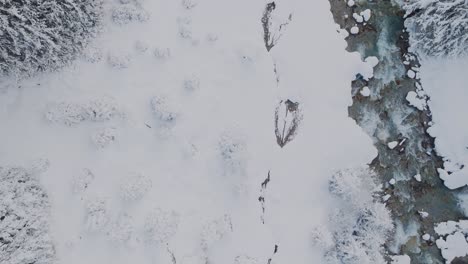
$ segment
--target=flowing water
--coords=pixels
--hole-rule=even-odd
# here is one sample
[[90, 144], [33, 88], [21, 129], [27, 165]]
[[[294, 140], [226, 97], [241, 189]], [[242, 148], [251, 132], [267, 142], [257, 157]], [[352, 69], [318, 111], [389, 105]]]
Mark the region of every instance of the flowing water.
[[[383, 197], [390, 197], [387, 203], [392, 211], [396, 227], [395, 235], [388, 241], [386, 247], [391, 254], [408, 254], [414, 263], [445, 263], [434, 240], [425, 241], [421, 239], [422, 234], [428, 233], [437, 238], [433, 229], [434, 223], [460, 219], [462, 215], [458, 207], [455, 195], [445, 187], [437, 172], [437, 168], [442, 168], [442, 161], [434, 149], [434, 140], [426, 131], [431, 121], [431, 114], [429, 109], [421, 111], [409, 105], [406, 98], [409, 91], [415, 91], [419, 85], [418, 80], [408, 77], [406, 73], [411, 67], [419, 68], [419, 62], [416, 56], [408, 53], [408, 35], [404, 27], [404, 11], [390, 1], [381, 0], [375, 1], [358, 0], [351, 8], [344, 0], [330, 0], [331, 8], [335, 22], [348, 31], [357, 24], [353, 17], [353, 13], [359, 13], [369, 8], [372, 13], [370, 20], [358, 25], [360, 34], [350, 34], [346, 39], [349, 52], [359, 52], [363, 59], [372, 56], [379, 58], [379, 63], [374, 69], [374, 77], [367, 81], [358, 74], [352, 82], [353, 105], [349, 107], [349, 115], [371, 136], [378, 151], [378, 155], [371, 165], [380, 175], [384, 188]], [[370, 96], [363, 96], [359, 91], [366, 86], [370, 88]], [[398, 142], [397, 147], [391, 148], [387, 145], [391, 142]], [[412, 176], [421, 174], [422, 180], [419, 182]], [[425, 211], [429, 215], [423, 218]]]

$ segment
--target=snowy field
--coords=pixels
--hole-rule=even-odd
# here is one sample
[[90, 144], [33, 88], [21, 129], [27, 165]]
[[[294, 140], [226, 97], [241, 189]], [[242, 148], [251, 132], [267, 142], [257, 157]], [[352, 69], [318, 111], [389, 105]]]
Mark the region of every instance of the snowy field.
[[[320, 228], [331, 229], [330, 218], [336, 205], [328, 190], [329, 179], [338, 170], [363, 167], [377, 155], [371, 140], [348, 116], [347, 108], [351, 101], [350, 82], [356, 74], [371, 75], [373, 65], [361, 62], [359, 55], [345, 52], [345, 43], [333, 21], [328, 1], [278, 0], [273, 19], [284, 22], [291, 13], [292, 17], [277, 45], [267, 52], [264, 44], [261, 20], [266, 3], [262, 1], [193, 0], [185, 1], [153, 0], [139, 4], [132, 1], [108, 2], [103, 34], [88, 47], [85, 55], [72, 65], [55, 73], [48, 73], [18, 82], [4, 79], [0, 84], [0, 164], [5, 167], [14, 166], [23, 168], [41, 183], [50, 199], [49, 228], [58, 263], [74, 264], [181, 263], [185, 264], [224, 263], [248, 264], [261, 263], [325, 263], [323, 248], [314, 246], [311, 232]], [[449, 104], [455, 114], [447, 118], [437, 107], [453, 97], [460, 102], [464, 82], [437, 90], [425, 84], [430, 94], [434, 93], [432, 104], [439, 150], [463, 164], [468, 158], [467, 126], [462, 123], [465, 104]], [[276, 106], [288, 99], [299, 104], [302, 117], [295, 138], [282, 148], [276, 144], [274, 120]], [[455, 140], [451, 135], [447, 140], [442, 132], [449, 127], [467, 144], [447, 150], [442, 146]], [[12, 264], [36, 257], [19, 254]], [[462, 76], [462, 67], [453, 67]]]
[[458, 59], [433, 59], [422, 62], [421, 73], [422, 84], [425, 90], [431, 98], [428, 104], [432, 111], [434, 125], [429, 129], [430, 134], [436, 138], [435, 142], [438, 153], [444, 158], [444, 168], [453, 174], [448, 175], [443, 171], [440, 172], [446, 186], [451, 189], [459, 188], [468, 184], [468, 171], [466, 167], [468, 163], [468, 124], [465, 120], [468, 112], [468, 106], [466, 102], [468, 98], [467, 88], [468, 78], [467, 74], [468, 70], [468, 58], [462, 58]]
[[[432, 111], [433, 117], [433, 124], [428, 131], [431, 135], [435, 137], [435, 143], [438, 154], [442, 156], [444, 160], [444, 169], [439, 169], [439, 174], [448, 188], [455, 189], [468, 185], [468, 171], [466, 167], [468, 163], [468, 124], [466, 121], [466, 115], [468, 112], [468, 107], [467, 103], [468, 97], [467, 87], [468, 79], [467, 73], [468, 67], [468, 58], [450, 59], [438, 59], [427, 59], [423, 61], [420, 73], [423, 87], [430, 97], [428, 104]], [[443, 237], [437, 240], [437, 246], [441, 249], [443, 257], [447, 260], [447, 264], [457, 257], [462, 257], [468, 254], [468, 244], [465, 238], [468, 232], [466, 219], [458, 222], [450, 221], [436, 225], [436, 232]], [[468, 215], [468, 200], [466, 194], [460, 194], [460, 205], [465, 215]]]

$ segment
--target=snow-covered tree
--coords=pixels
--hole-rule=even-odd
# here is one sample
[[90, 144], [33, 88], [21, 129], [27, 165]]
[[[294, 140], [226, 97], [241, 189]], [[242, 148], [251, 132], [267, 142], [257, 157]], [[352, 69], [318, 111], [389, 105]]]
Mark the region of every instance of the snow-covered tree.
[[423, 55], [439, 57], [444, 56], [456, 57], [462, 55], [468, 55], [468, 0], [410, 0], [408, 1], [401, 1], [407, 12], [407, 16], [405, 24], [410, 32], [410, 43], [411, 47], [414, 51]]
[[329, 214], [329, 227], [317, 227], [312, 233], [312, 240], [316, 246], [322, 248], [325, 252], [325, 258], [329, 264], [342, 263], [352, 264], [379, 263], [386, 263], [383, 256], [383, 246], [393, 228], [393, 224], [389, 211], [376, 195], [379, 188], [375, 181], [375, 176], [373, 172], [366, 168], [360, 169], [352, 169], [340, 171], [334, 174], [330, 182], [330, 192], [336, 199], [337, 207]]
[[57, 68], [71, 61], [78, 55], [93, 36], [99, 31], [101, 7], [102, 0], [64, 0], [60, 1], [48, 0], [0, 0], [0, 75], [29, 75], [35, 72]]
[[55, 250], [49, 232], [49, 216], [50, 206], [47, 194], [39, 183], [37, 179], [24, 168], [0, 168], [0, 263], [17, 264], [33, 263], [38, 264], [47, 264], [54, 263], [55, 255]]

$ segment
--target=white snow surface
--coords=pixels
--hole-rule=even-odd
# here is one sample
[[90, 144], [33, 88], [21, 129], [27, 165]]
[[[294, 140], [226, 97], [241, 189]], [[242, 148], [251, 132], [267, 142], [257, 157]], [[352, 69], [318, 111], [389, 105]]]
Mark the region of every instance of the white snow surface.
[[[377, 153], [371, 141], [347, 114], [347, 107], [351, 102], [349, 82], [359, 72], [372, 72], [373, 63], [362, 63], [358, 54], [346, 53], [344, 39], [336, 33], [328, 1], [289, 0], [276, 2], [279, 9], [288, 7], [295, 15], [277, 46], [268, 54], [264, 46], [260, 20], [264, 9], [263, 1], [240, 0], [235, 2], [222, 0], [173, 1], [154, 0], [141, 2], [148, 19], [121, 24], [106, 22], [105, 33], [91, 45], [104, 58], [93, 60], [83, 58], [68, 68], [22, 81], [2, 80], [0, 84], [0, 165], [22, 165], [45, 157], [51, 164], [41, 175], [40, 180], [50, 198], [51, 214], [50, 232], [56, 248], [58, 263], [75, 264], [171, 263], [172, 256], [183, 263], [202, 264], [207, 258], [213, 263], [236, 263], [242, 260], [250, 260], [242, 263], [266, 263], [273, 253], [274, 245], [279, 245], [279, 252], [273, 256], [276, 263], [319, 263], [323, 252], [311, 249], [310, 234], [313, 226], [325, 225], [332, 206], [327, 187], [329, 178], [336, 169], [360, 166], [371, 161]], [[283, 98], [300, 102], [303, 116], [296, 138], [281, 149], [276, 143], [273, 118], [276, 105]], [[272, 175], [266, 194], [265, 225], [260, 221], [261, 209], [258, 199], [261, 184], [269, 171]], [[280, 82], [278, 88], [271, 58], [279, 65]], [[109, 9], [118, 4], [108, 2]]]
[[392, 264], [410, 264], [411, 262], [411, 260], [409, 256], [407, 255], [395, 255], [397, 256], [392, 256]]
[[[468, 165], [468, 123], [464, 122], [468, 109], [468, 94], [467, 90], [468, 76], [465, 71], [468, 69], [468, 57], [455, 59], [434, 59], [424, 58], [420, 71], [420, 75], [423, 87], [431, 99], [427, 102], [432, 112], [433, 124], [427, 131], [435, 138], [435, 144], [438, 154], [444, 158], [444, 169], [438, 169], [440, 177], [444, 180], [444, 184], [451, 189], [455, 189], [464, 186], [468, 184], [468, 171], [465, 166]], [[468, 220], [461, 220], [458, 222], [450, 221], [436, 225], [434, 230], [441, 236], [436, 242], [437, 246], [441, 249], [443, 256], [449, 264], [454, 258], [468, 255], [468, 244], [466, 238], [468, 234]], [[466, 213], [466, 195], [460, 195], [460, 207]]]
[[444, 167], [445, 171], [439, 170], [446, 186], [451, 189], [455, 189], [468, 184], [468, 123], [464, 121], [468, 112], [468, 89], [468, 77], [467, 73], [468, 65], [468, 57], [456, 59], [427, 59], [422, 62], [422, 66], [420, 70], [420, 75], [424, 89], [431, 99], [427, 102], [433, 114], [433, 125], [428, 131], [435, 139], [436, 150], [444, 159]]

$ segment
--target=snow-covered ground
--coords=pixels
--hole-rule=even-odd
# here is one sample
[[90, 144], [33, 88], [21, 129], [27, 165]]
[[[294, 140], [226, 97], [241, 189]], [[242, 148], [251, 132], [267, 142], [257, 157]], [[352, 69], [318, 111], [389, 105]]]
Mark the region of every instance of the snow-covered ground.
[[[85, 57], [66, 69], [19, 82], [3, 79], [0, 85], [0, 166], [30, 166], [37, 163], [49, 164], [37, 174], [50, 198], [51, 214], [50, 228], [59, 263], [76, 264], [89, 263], [171, 263], [202, 264], [207, 257], [214, 263], [266, 263], [271, 257], [275, 263], [321, 263], [322, 252], [312, 246], [310, 231], [319, 226], [326, 226], [334, 202], [328, 191], [328, 181], [335, 170], [366, 165], [377, 155], [370, 138], [348, 117], [347, 108], [351, 101], [349, 82], [359, 72], [368, 76], [373, 65], [361, 62], [359, 55], [345, 52], [345, 42], [336, 31], [327, 1], [286, 0], [276, 1], [278, 13], [294, 14], [278, 44], [268, 53], [264, 46], [261, 19], [265, 6], [263, 1], [188, 0], [184, 1], [153, 0], [140, 3], [141, 7], [133, 1], [107, 2], [108, 17], [103, 35], [92, 44]], [[295, 138], [282, 149], [275, 143], [274, 114], [278, 103], [288, 99], [298, 102], [303, 116]], [[444, 118], [438, 118], [437, 101], [445, 98], [434, 95], [434, 133], [445, 129]], [[449, 119], [456, 121], [450, 129], [463, 137], [463, 108]], [[465, 162], [468, 143], [456, 148], [457, 162]], [[445, 151], [441, 145], [444, 136], [438, 136], [439, 151]], [[258, 198], [264, 196], [264, 214]], [[271, 181], [262, 187], [269, 172]], [[450, 91], [457, 98], [457, 88]], [[429, 92], [437, 92], [428, 85]]]
[[[468, 58], [461, 58], [459, 59], [427, 59], [423, 61], [420, 71], [423, 86], [425, 90], [430, 97], [428, 104], [433, 114], [433, 124], [429, 131], [430, 134], [436, 138], [435, 143], [438, 153], [443, 157], [445, 161], [444, 165], [445, 171], [440, 170], [440, 175], [447, 187], [451, 189], [459, 188], [468, 184], [468, 171], [466, 166], [468, 165], [468, 123], [466, 119], [468, 108], [467, 102], [468, 98], [468, 77], [467, 73], [468, 65]], [[448, 175], [446, 171], [452, 174]]]
[[[430, 99], [428, 103], [433, 115], [433, 123], [428, 131], [435, 139], [436, 151], [444, 158], [444, 169], [439, 169], [440, 177], [444, 180], [444, 184], [451, 189], [455, 189], [468, 185], [468, 171], [466, 165], [468, 165], [468, 124], [466, 121], [466, 116], [468, 112], [468, 106], [466, 102], [468, 101], [468, 77], [467, 73], [468, 65], [468, 58], [450, 59], [430, 59], [426, 58], [423, 62], [420, 71], [423, 86]], [[442, 255], [449, 263], [456, 257], [465, 257], [468, 253], [468, 249], [466, 225], [466, 219], [459, 222], [450, 221], [436, 225], [435, 231], [441, 236], [437, 241], [437, 246], [442, 250]], [[467, 216], [467, 202], [466, 195], [460, 195], [460, 207]]]

